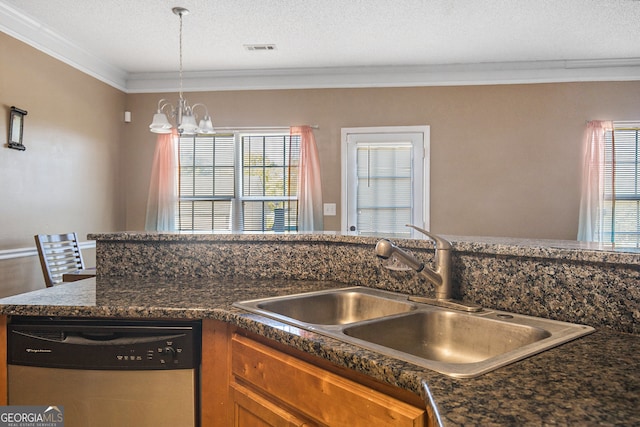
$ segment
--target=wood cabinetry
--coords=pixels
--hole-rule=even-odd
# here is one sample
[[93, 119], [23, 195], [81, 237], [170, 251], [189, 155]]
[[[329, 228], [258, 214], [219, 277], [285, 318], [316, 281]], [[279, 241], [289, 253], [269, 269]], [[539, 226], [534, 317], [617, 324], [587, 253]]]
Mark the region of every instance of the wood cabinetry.
[[[263, 415], [273, 416], [277, 414], [276, 408], [282, 411], [277, 419], [264, 417], [264, 425], [283, 426], [317, 425], [358, 427], [395, 426], [425, 426], [425, 409], [420, 409], [358, 383], [335, 374], [240, 335], [235, 334], [232, 338], [232, 378], [231, 383], [235, 408], [235, 426], [241, 427], [254, 425], [250, 423], [243, 423], [248, 412], [259, 418]], [[252, 401], [252, 406], [246, 405], [247, 400]], [[275, 419], [279, 422], [271, 423], [269, 419]], [[263, 397], [259, 402], [255, 397]], [[257, 407], [257, 411], [250, 410]]]
[[236, 383], [231, 383], [232, 392], [231, 397], [233, 404], [233, 425], [237, 427], [267, 427], [271, 426], [278, 427], [294, 427], [311, 426], [316, 424], [302, 418], [294, 413], [283, 408], [280, 404], [266, 398], [250, 389]]
[[[402, 426], [426, 426], [428, 417], [425, 408], [416, 400], [411, 403], [371, 386], [364, 381], [358, 381], [319, 366], [312, 360], [306, 360], [275, 348], [268, 341], [251, 336], [219, 322], [205, 321], [203, 325], [203, 373], [202, 418], [203, 426], [234, 426], [238, 427], [281, 426], [347, 426], [351, 427]], [[226, 332], [228, 340], [218, 339], [215, 347], [204, 342], [206, 336], [221, 338]], [[385, 384], [386, 389], [396, 389]], [[212, 389], [216, 382], [218, 389]], [[225, 351], [227, 356], [221, 359]], [[218, 365], [213, 365], [214, 358]]]

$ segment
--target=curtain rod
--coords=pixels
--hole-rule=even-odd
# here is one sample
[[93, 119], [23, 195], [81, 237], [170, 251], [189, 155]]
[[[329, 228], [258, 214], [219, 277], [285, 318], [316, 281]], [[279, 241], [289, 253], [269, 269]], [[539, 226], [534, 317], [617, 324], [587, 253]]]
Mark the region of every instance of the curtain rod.
[[607, 120], [599, 119], [593, 119], [591, 120], [585, 120], [585, 123], [588, 123], [592, 121], [609, 121], [613, 123], [614, 122], [620, 124], [636, 124], [640, 123], [640, 121], [636, 120], [617, 120], [605, 119]]
[[[602, 120], [597, 120], [593, 119], [595, 120], [585, 120], [585, 124], [587, 124], [591, 121], [609, 121], [613, 123], [615, 122], [618, 126], [614, 126], [614, 130], [619, 130], [636, 131], [640, 130], [640, 126], [632, 126], [640, 122], [636, 121], [624, 121]], [[626, 125], [632, 125], [630, 126], [624, 126]]]
[[[215, 129], [218, 130], [226, 130], [230, 131], [237, 130], [273, 130], [290, 129], [291, 126], [242, 126], [234, 127], [230, 126], [224, 127], [220, 127], [216, 126]], [[319, 129], [319, 125], [308, 125], [313, 129]]]

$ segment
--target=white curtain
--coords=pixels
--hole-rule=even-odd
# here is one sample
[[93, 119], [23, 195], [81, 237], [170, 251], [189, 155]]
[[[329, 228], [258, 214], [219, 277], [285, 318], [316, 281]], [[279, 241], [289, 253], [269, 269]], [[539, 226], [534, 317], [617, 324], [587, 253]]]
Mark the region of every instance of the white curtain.
[[318, 151], [312, 129], [308, 126], [290, 127], [291, 135], [301, 135], [298, 189], [298, 231], [323, 231], [323, 207], [321, 181], [320, 165]]
[[177, 135], [173, 133], [171, 134], [159, 134], [157, 138], [150, 183], [146, 215], [145, 230], [150, 231], [171, 231], [175, 230], [175, 222], [177, 199], [177, 181], [176, 177], [177, 169]]
[[602, 212], [604, 200], [604, 175], [605, 155], [604, 138], [606, 130], [612, 129], [612, 121], [589, 121], [584, 136], [584, 156], [579, 224], [577, 239], [581, 241], [602, 241]]

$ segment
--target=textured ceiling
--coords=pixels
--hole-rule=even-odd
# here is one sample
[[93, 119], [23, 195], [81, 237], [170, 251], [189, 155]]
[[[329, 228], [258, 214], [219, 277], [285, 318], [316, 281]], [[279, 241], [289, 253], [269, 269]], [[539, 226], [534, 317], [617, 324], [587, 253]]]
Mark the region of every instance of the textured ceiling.
[[[0, 0], [0, 7], [51, 37], [57, 38], [127, 74], [173, 72], [178, 67], [178, 17], [170, 11], [173, 6], [184, 6], [192, 12], [184, 18], [184, 71], [274, 70], [335, 67], [428, 66], [450, 64], [469, 64], [580, 60], [640, 60], [640, 1], [634, 0], [304, 0], [83, 0]], [[275, 44], [277, 49], [267, 52], [245, 50], [245, 44]]]

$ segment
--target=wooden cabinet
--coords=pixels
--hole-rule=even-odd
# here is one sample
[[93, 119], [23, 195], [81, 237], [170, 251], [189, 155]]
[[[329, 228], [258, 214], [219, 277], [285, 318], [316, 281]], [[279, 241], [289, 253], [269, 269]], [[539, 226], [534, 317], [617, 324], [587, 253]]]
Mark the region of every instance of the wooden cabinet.
[[200, 392], [200, 405], [201, 427], [228, 427], [232, 425], [232, 417], [230, 393], [230, 365], [231, 359], [229, 334], [231, 329], [229, 324], [219, 321], [204, 318], [202, 322], [202, 348]]
[[[202, 426], [231, 426], [242, 427], [273, 426], [347, 426], [351, 427], [402, 426], [427, 426], [427, 413], [424, 407], [409, 403], [364, 384], [277, 349], [265, 341], [261, 342], [219, 322], [205, 321], [203, 325], [203, 369]], [[207, 336], [217, 338], [217, 345], [211, 346], [204, 342]], [[221, 338], [225, 328], [228, 338], [225, 343]], [[217, 383], [219, 388], [214, 391], [211, 387]], [[228, 352], [228, 357], [221, 357], [224, 351]], [[212, 366], [214, 358], [218, 366]], [[211, 375], [216, 377], [207, 379]]]
[[311, 426], [315, 424], [285, 409], [278, 404], [237, 383], [231, 383], [231, 399], [233, 403], [233, 423], [234, 427], [294, 427]]

